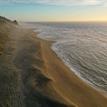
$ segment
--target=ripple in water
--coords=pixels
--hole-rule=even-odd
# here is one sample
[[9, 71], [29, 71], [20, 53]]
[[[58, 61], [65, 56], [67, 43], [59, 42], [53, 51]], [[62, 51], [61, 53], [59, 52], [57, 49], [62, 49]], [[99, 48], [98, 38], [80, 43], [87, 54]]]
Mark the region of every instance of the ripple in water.
[[75, 71], [75, 73], [92, 84], [93, 86], [98, 87], [98, 88], [104, 90], [102, 91], [107, 91], [107, 23], [66, 23], [31, 23], [36, 26], [36, 31], [42, 32], [39, 35], [40, 38], [49, 39], [47, 40], [52, 40], [57, 41], [53, 44], [52, 48], [56, 53], [66, 64], [68, 66]]

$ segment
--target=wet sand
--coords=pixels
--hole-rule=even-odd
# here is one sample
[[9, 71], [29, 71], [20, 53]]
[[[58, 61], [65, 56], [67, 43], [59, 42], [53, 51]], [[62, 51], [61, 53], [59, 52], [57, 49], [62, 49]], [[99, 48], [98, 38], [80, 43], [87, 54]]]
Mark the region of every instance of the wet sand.
[[48, 77], [52, 79], [51, 85], [52, 84], [56, 92], [67, 102], [69, 103], [67, 104], [72, 104], [72, 103], [77, 107], [107, 107], [107, 98], [102, 95], [103, 94], [99, 92], [94, 89], [87, 84], [85, 83], [79, 78], [67, 67], [64, 64], [50, 48], [52, 43], [48, 41], [43, 40], [36, 38], [36, 40], [40, 41], [41, 47], [42, 55], [44, 62], [46, 70], [45, 72], [44, 70], [44, 74], [48, 76]]

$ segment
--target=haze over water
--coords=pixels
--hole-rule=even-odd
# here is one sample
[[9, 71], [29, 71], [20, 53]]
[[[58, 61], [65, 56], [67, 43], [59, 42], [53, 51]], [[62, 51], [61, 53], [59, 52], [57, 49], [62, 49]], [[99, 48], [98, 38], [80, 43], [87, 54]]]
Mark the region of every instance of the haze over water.
[[65, 63], [71, 70], [83, 79], [87, 81], [93, 85], [93, 86], [98, 87], [98, 88], [104, 90], [102, 91], [107, 91], [107, 23], [29, 23], [37, 30], [34, 30], [40, 32], [38, 36], [45, 39], [55, 41], [55, 42], [52, 47], [52, 48], [56, 53]]

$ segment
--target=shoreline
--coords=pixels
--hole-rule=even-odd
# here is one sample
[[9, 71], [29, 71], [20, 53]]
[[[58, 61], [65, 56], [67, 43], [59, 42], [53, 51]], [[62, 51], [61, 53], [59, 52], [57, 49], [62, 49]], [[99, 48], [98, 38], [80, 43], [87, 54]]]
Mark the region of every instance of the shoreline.
[[[41, 107], [107, 107], [107, 98], [103, 94], [91, 87], [79, 78], [73, 71], [69, 69], [57, 55], [51, 48], [52, 44], [52, 41], [49, 41], [41, 39], [37, 37], [38, 33], [39, 32], [35, 33], [32, 29], [27, 29], [24, 27], [8, 22], [5, 23], [1, 24], [1, 28], [0, 32], [1, 36], [1, 48], [3, 51], [1, 49], [0, 59], [1, 66], [0, 67], [1, 72], [0, 73], [1, 95], [0, 93], [2, 101], [1, 99], [0, 105], [6, 106], [8, 105], [12, 107], [18, 106], [21, 107], [36, 107], [34, 106]], [[4, 96], [8, 94], [8, 97]]]
[[[51, 48], [53, 52], [55, 52], [56, 56], [60, 59], [61, 59], [61, 60], [65, 65], [66, 66], [70, 69], [71, 73], [72, 72], [80, 79], [88, 85], [93, 88], [97, 91], [98, 91], [106, 97], [107, 97], [107, 92], [94, 85], [89, 81], [82, 77], [81, 74], [78, 73], [73, 67], [74, 66], [72, 66], [62, 58], [60, 58], [64, 56], [59, 55], [58, 52], [55, 51], [55, 48], [56, 47], [52, 46], [58, 42], [54, 42], [54, 44], [52, 41]], [[40, 39], [41, 39], [41, 38], [40, 37]]]
[[[64, 94], [65, 91], [65, 87], [67, 89], [67, 87], [69, 88], [69, 91], [67, 90], [68, 92], [65, 95], [63, 95], [65, 97], [65, 99], [68, 99], [69, 101], [72, 101], [71, 103], [73, 102], [74, 103], [74, 105], [77, 105], [77, 107], [97, 107], [98, 105], [99, 107], [106, 107], [107, 105], [106, 106], [107, 98], [101, 93], [99, 91], [93, 88], [92, 86], [90, 86], [88, 83], [85, 82], [85, 81], [81, 80], [81, 78], [78, 77], [72, 70], [69, 69], [64, 63], [61, 58], [61, 59], [56, 55], [56, 53], [51, 49], [51, 46], [52, 46], [52, 41], [49, 41], [39, 38], [38, 36], [36, 36], [36, 39], [38, 39], [41, 43], [43, 45], [43, 51], [45, 51], [46, 53], [45, 54], [46, 54], [47, 52], [46, 52], [48, 50], [48, 53], [50, 53], [50, 55], [49, 56], [51, 56], [51, 59], [53, 60], [53, 59], [58, 61], [55, 62], [57, 65], [56, 65], [57, 67], [56, 68], [54, 68], [51, 66], [47, 64], [48, 67], [52, 70], [52, 69], [56, 69], [58, 67], [59, 70], [63, 70], [63, 72], [57, 70], [60, 73], [60, 75], [59, 74], [56, 74], [60, 76], [61, 75], [65, 76], [61, 80], [59, 80], [60, 82], [63, 81], [63, 79], [68, 81], [65, 81], [65, 85], [63, 83], [62, 86], [60, 88], [62, 88], [61, 90], [59, 90], [61, 94]], [[52, 71], [48, 71], [48, 73], [50, 76], [52, 76], [52, 79], [57, 79], [54, 77], [55, 75], [54, 73], [52, 73]], [[46, 63], [50, 63], [51, 62], [51, 63], [55, 63], [53, 61], [49, 61], [49, 62], [47, 61]], [[86, 104], [88, 104], [88, 106], [87, 106], [85, 104], [84, 105], [82, 103], [87, 102]], [[48, 57], [46, 59], [46, 56], [43, 55], [45, 58], [46, 61]], [[66, 85], [67, 84], [69, 83], [69, 86]], [[71, 97], [76, 97], [76, 99]], [[73, 87], [75, 90], [72, 90]], [[87, 95], [89, 98], [86, 98]], [[80, 96], [77, 95], [82, 94]], [[78, 100], [80, 104], [78, 104]], [[48, 48], [48, 49], [45, 49], [45, 48]], [[75, 92], [75, 90], [78, 90]], [[79, 97], [76, 97], [76, 95]], [[81, 96], [84, 98], [81, 98]], [[59, 64], [60, 66], [58, 67]], [[51, 69], [50, 67], [52, 67]], [[77, 89], [77, 87], [79, 88]], [[99, 101], [99, 99], [101, 100]], [[87, 101], [88, 99], [89, 101]], [[103, 102], [102, 104], [101, 102]], [[62, 89], [62, 92], [61, 92]], [[66, 73], [64, 74], [64, 73]], [[69, 82], [67, 83], [67, 82]], [[68, 93], [69, 92], [69, 94]], [[83, 100], [83, 99], [85, 99]], [[91, 101], [90, 100], [91, 99]], [[92, 100], [92, 99], [94, 99]], [[91, 102], [91, 101], [93, 101]], [[94, 102], [92, 103], [92, 102]], [[35, 33], [35, 32], [34, 32]], [[45, 50], [44, 50], [45, 49]], [[53, 57], [53, 58], [52, 58]], [[59, 77], [60, 78], [60, 77]], [[57, 81], [58, 82], [58, 81]], [[60, 84], [60, 83], [59, 83]], [[64, 85], [64, 86], [63, 85]], [[64, 88], [64, 89], [63, 88]], [[75, 88], [76, 88], [76, 89]], [[86, 101], [85, 100], [86, 100]], [[104, 101], [105, 100], [105, 101]], [[81, 102], [80, 102], [81, 101]], [[101, 101], [101, 102], [100, 102]], [[103, 102], [104, 101], [104, 102]], [[89, 104], [88, 103], [89, 103]], [[105, 103], [105, 104], [104, 104]], [[100, 106], [99, 106], [100, 105]]]
[[64, 56], [58, 55], [61, 53], [57, 54], [59, 53], [56, 51], [54, 51], [58, 49], [53, 45], [57, 44], [57, 41], [53, 40], [54, 41], [46, 39], [38, 36], [38, 34], [40, 34], [40, 31], [39, 33], [35, 31], [35, 30], [33, 31], [37, 34], [37, 38], [43, 40], [50, 42], [50, 47], [52, 51], [56, 54], [56, 58], [57, 57], [63, 62], [66, 67], [69, 67], [67, 68], [71, 71], [69, 72], [73, 72], [75, 76], [76, 74], [77, 78], [81, 79], [81, 81], [85, 82], [85, 83], [94, 89], [99, 92], [106, 97], [107, 97], [107, 92], [94, 85], [89, 81], [82, 77], [81, 74], [80, 74], [73, 68], [74, 67], [68, 64], [70, 63], [66, 62], [62, 57]]
[[[5, 23], [6, 27], [2, 26], [2, 30], [0, 30], [1, 34], [5, 34], [6, 32], [5, 38], [9, 38], [5, 41], [5, 47], [3, 44], [4, 50], [2, 54], [0, 60], [1, 64], [0, 68], [1, 70], [0, 74], [1, 80], [1, 92], [1, 96], [2, 102], [1, 100], [0, 104], [6, 107], [8, 103], [11, 107], [19, 106], [23, 107], [25, 106], [34, 107], [32, 106], [43, 107], [107, 107], [107, 98], [97, 91], [91, 87], [75, 75], [63, 62], [56, 54], [51, 48], [52, 44], [52, 41], [48, 41], [38, 38], [37, 35], [38, 33], [33, 32], [33, 30], [31, 29], [22, 28], [21, 26], [12, 25]], [[5, 97], [4, 94], [5, 93], [10, 97]], [[8, 31], [4, 31], [7, 27]], [[4, 37], [2, 40], [5, 40]]]

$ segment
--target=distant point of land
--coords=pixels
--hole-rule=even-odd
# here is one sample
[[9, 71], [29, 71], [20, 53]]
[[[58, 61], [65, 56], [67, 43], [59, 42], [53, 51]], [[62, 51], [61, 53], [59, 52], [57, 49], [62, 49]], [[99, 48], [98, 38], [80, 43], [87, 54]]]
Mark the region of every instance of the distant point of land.
[[12, 20], [9, 19], [2, 16], [0, 16], [0, 23], [3, 23], [1, 24], [6, 23], [11, 23], [18, 24], [17, 20], [12, 21]]

